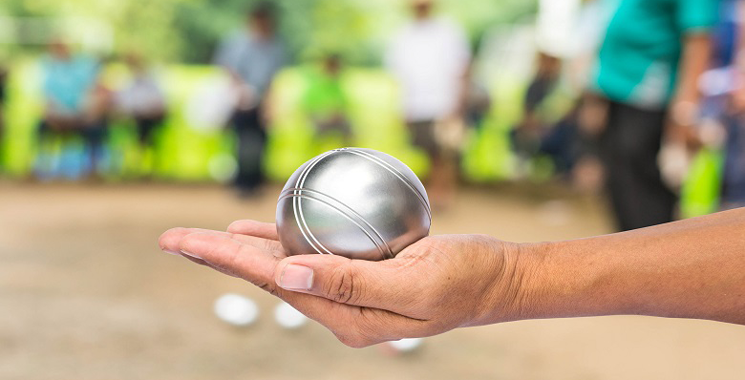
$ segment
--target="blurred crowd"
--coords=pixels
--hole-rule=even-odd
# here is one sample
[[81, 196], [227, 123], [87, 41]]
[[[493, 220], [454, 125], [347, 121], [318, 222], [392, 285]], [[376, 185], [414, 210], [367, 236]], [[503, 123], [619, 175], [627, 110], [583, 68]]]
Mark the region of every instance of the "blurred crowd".
[[[620, 230], [632, 229], [673, 220], [680, 191], [701, 152], [721, 152], [718, 195], [722, 209], [745, 205], [745, 35], [745, 4], [738, 0], [578, 0], [575, 21], [565, 29], [576, 46], [564, 52], [551, 47], [560, 30], [537, 30], [535, 34], [549, 42], [538, 45], [532, 74], [521, 95], [520, 117], [511, 127], [509, 138], [518, 177], [544, 162], [555, 177], [581, 189], [606, 189]], [[459, 162], [468, 131], [479, 127], [490, 112], [499, 112], [501, 106], [475, 77], [477, 56], [462, 25], [438, 11], [435, 0], [408, 0], [409, 20], [392, 37], [384, 52], [383, 66], [400, 87], [400, 117], [406, 127], [411, 144], [428, 156], [431, 169], [426, 180], [433, 208], [446, 208], [453, 199], [459, 179]], [[147, 58], [131, 52], [120, 59], [130, 74], [127, 84], [113, 91], [101, 78], [103, 62], [71, 48], [64, 40], [55, 40], [42, 60], [44, 111], [37, 128], [38, 146], [33, 172], [37, 178], [101, 176], [119, 158], [105, 148], [111, 119], [131, 120], [143, 153], [157, 149], [155, 136], [168, 120], [169, 100]], [[214, 55], [214, 64], [226, 70], [234, 96], [225, 125], [236, 135], [236, 169], [233, 182], [241, 196], [251, 196], [262, 186], [265, 152], [273, 118], [272, 83], [288, 62], [286, 48], [277, 29], [283, 15], [271, 2], [255, 3], [246, 14], [246, 24], [222, 40]], [[312, 122], [317, 139], [333, 135], [346, 145], [355, 142], [349, 114], [349, 100], [340, 79], [346, 58], [337, 52], [327, 52], [318, 63], [319, 70], [301, 94], [301, 107]], [[72, 166], [60, 145], [78, 144], [86, 159]], [[5, 86], [9, 73], [0, 67], [0, 123], [6, 96]], [[538, 3], [547, 10], [538, 17], [554, 17], [563, 10], [550, 11], [557, 5], [549, 0]], [[153, 154], [141, 154], [141, 160], [152, 160]]]
[[[140, 57], [133, 54], [125, 56], [124, 60], [131, 74], [131, 78], [127, 86], [116, 92], [109, 89], [101, 79], [101, 62], [89, 56], [73, 53], [68, 45], [61, 41], [55, 41], [50, 44], [47, 56], [42, 60], [44, 105], [43, 118], [39, 121], [38, 132], [39, 146], [34, 174], [43, 179], [66, 174], [73, 177], [84, 175], [95, 176], [106, 169], [101, 164], [104, 158], [106, 139], [110, 119], [114, 117], [127, 117], [134, 122], [139, 143], [145, 148], [152, 148], [154, 130], [162, 124], [166, 113], [166, 103], [164, 94], [154, 75], [150, 73]], [[82, 150], [87, 158], [79, 165], [66, 165], [55, 145], [64, 144], [75, 138], [83, 142]]]

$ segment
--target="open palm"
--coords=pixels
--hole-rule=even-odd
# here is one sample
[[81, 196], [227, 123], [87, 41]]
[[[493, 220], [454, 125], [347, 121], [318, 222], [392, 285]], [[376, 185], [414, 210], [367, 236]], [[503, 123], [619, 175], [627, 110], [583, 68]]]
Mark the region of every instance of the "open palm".
[[[460, 326], [483, 324], [507, 319], [518, 302], [513, 257], [519, 246], [481, 235], [449, 235], [426, 237], [406, 248], [393, 259], [377, 262], [354, 260], [332, 255], [304, 255], [288, 257], [278, 239], [275, 225], [248, 220], [233, 222], [225, 232], [192, 228], [174, 228], [164, 233], [158, 242], [164, 251], [182, 256], [196, 263], [207, 266], [226, 274], [244, 279], [286, 301], [303, 313], [331, 330], [343, 343], [353, 347], [362, 347], [388, 340], [434, 335]], [[495, 316], [494, 309], [502, 311]]]

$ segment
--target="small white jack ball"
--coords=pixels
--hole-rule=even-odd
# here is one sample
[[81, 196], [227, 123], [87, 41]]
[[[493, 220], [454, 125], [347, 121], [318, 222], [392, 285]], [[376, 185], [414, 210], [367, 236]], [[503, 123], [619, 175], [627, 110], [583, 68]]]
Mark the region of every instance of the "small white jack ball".
[[259, 313], [258, 307], [254, 301], [241, 295], [232, 293], [228, 293], [221, 296], [215, 301], [214, 308], [215, 314], [222, 320], [234, 326], [249, 326], [257, 320]]
[[406, 338], [396, 341], [391, 341], [386, 343], [395, 350], [402, 353], [407, 352], [411, 352], [420, 347], [423, 342], [423, 338]]
[[288, 329], [294, 329], [298, 328], [302, 326], [307, 323], [308, 318], [289, 304], [285, 302], [282, 302], [275, 308], [274, 313], [275, 319], [278, 324], [282, 327]]

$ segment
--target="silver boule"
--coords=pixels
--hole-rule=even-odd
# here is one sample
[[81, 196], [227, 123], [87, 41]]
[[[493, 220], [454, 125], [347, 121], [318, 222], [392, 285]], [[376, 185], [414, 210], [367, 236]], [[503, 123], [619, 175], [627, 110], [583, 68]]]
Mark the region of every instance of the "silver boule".
[[277, 229], [281, 243], [289, 255], [308, 254], [333, 254], [355, 259], [362, 259], [375, 261], [392, 258], [407, 246], [428, 235], [431, 223], [431, 213], [429, 201], [424, 187], [418, 178], [405, 164], [391, 156], [374, 150], [358, 148], [343, 148], [324, 153], [303, 164], [288, 180], [279, 197], [276, 214]]

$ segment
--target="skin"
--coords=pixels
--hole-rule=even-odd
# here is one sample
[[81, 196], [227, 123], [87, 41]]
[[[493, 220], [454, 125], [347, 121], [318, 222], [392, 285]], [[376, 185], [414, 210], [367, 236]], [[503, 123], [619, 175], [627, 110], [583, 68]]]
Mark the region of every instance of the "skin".
[[709, 67], [709, 59], [712, 47], [712, 39], [709, 33], [687, 33], [683, 38], [683, 54], [679, 66], [680, 73], [676, 88], [676, 92], [670, 106], [671, 114], [668, 124], [668, 137], [673, 141], [687, 145], [689, 149], [696, 150], [701, 144], [693, 127], [697, 120], [697, 111], [700, 100], [700, 93], [698, 89], [698, 82], [700, 77]]
[[444, 235], [427, 237], [409, 246], [393, 259], [377, 262], [353, 260], [331, 255], [305, 255], [288, 257], [278, 240], [275, 225], [248, 220], [236, 221], [225, 232], [190, 228], [174, 228], [164, 233], [159, 240], [161, 249], [232, 276], [244, 279], [282, 299], [329, 329], [343, 343], [352, 347], [363, 347], [389, 340], [435, 335], [456, 328], [528, 319], [630, 314], [666, 317], [705, 319], [745, 325], [745, 223], [745, 208], [702, 217], [621, 233], [571, 241], [524, 244], [505, 242], [486, 235]]
[[[738, 40], [737, 56], [735, 64], [738, 74], [737, 78], [741, 83], [745, 83], [745, 28], [741, 27], [739, 31]], [[735, 90], [732, 95], [732, 103], [735, 113], [741, 113], [745, 112], [745, 85], [740, 85], [740, 87]], [[738, 7], [738, 11], [740, 15], [740, 20], [745, 20], [745, 5], [741, 2]]]

